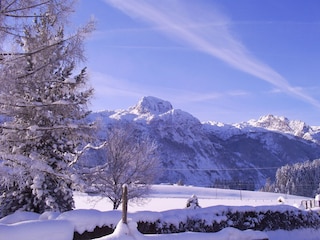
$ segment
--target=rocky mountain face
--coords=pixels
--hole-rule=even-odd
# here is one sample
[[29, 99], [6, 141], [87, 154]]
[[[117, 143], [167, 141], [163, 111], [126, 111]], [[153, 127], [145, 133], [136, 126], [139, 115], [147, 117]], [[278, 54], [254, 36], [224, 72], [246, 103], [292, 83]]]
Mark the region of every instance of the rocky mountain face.
[[[106, 135], [106, 128], [113, 125], [131, 122], [142, 134], [147, 134], [158, 144], [159, 148], [163, 174], [158, 181], [164, 183], [181, 183], [202, 186], [210, 186], [249, 189], [258, 189], [263, 186], [267, 178], [274, 179], [276, 170], [283, 165], [320, 158], [320, 127], [312, 127], [301, 121], [291, 121], [286, 118], [270, 115], [264, 116], [259, 119], [233, 125], [214, 122], [208, 122], [202, 123], [192, 115], [179, 109], [174, 109], [169, 102], [153, 97], [144, 97], [137, 105], [126, 110], [97, 112], [90, 115], [90, 119], [99, 122], [99, 137], [103, 139]], [[92, 154], [89, 158], [93, 162], [99, 162], [99, 154]]]

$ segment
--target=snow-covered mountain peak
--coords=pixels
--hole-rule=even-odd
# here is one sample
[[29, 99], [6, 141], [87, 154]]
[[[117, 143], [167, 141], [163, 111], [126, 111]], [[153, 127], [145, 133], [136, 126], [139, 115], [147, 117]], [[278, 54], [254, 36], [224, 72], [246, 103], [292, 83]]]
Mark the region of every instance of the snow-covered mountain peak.
[[275, 115], [270, 114], [269, 115], [263, 116], [258, 119], [260, 120], [252, 120], [248, 121], [248, 124], [255, 127], [258, 127], [273, 131], [276, 131], [284, 133], [288, 133], [296, 136], [303, 137], [306, 133], [310, 131], [311, 128], [306, 123], [299, 120], [290, 120], [285, 117], [273, 116]]
[[284, 132], [291, 132], [290, 123], [290, 122], [287, 118], [283, 117], [275, 116], [271, 114], [268, 115], [260, 117], [258, 120], [250, 120], [248, 121], [249, 125], [251, 125], [255, 127], [259, 127], [264, 128], [270, 130], [274, 130]]
[[130, 112], [137, 114], [148, 114], [159, 115], [169, 111], [173, 109], [173, 108], [170, 102], [155, 97], [149, 96], [148, 97], [144, 97], [139, 101], [137, 105], [136, 105], [130, 109]]

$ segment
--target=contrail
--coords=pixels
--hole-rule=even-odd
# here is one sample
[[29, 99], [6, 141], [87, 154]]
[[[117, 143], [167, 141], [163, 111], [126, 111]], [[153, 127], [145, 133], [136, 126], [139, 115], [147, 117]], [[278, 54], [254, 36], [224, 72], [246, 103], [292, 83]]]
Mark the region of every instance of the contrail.
[[133, 1], [123, 0], [105, 0], [105, 2], [122, 11], [131, 17], [140, 19], [153, 25], [157, 30], [162, 32], [170, 37], [187, 44], [196, 49], [221, 60], [234, 68], [254, 76], [275, 86], [286, 93], [302, 100], [320, 109], [320, 102], [303, 92], [302, 90], [292, 86], [286, 79], [277, 72], [251, 54], [243, 44], [233, 36], [230, 30], [231, 21], [226, 16], [211, 7], [210, 12], [206, 9], [200, 9], [194, 1], [158, 0], [160, 1], [137, 0]]

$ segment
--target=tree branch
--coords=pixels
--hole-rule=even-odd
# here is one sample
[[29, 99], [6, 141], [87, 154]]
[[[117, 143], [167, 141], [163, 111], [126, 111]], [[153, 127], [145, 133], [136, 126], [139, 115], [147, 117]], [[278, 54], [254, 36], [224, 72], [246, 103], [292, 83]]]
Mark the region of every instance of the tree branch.
[[0, 13], [7, 14], [5, 13], [15, 12], [22, 11], [38, 7], [42, 5], [44, 5], [50, 3], [50, 1], [48, 1], [40, 3], [25, 7], [21, 8], [20, 8], [9, 10], [10, 6], [11, 6], [17, 1], [14, 1], [8, 5], [3, 11], [0, 11]]
[[68, 165], [69, 167], [73, 165], [78, 161], [80, 157], [86, 150], [91, 149], [97, 150], [101, 149], [107, 145], [107, 141], [106, 141], [101, 144], [102, 145], [96, 146], [91, 145], [93, 144], [88, 144], [81, 150], [77, 152], [75, 157], [73, 161], [71, 161]]

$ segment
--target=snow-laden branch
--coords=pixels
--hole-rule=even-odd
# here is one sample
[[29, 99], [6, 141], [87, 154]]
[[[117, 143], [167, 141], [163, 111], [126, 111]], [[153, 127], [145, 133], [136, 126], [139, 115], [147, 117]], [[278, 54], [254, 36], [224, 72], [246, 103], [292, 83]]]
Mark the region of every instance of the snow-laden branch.
[[[21, 131], [29, 131], [33, 132], [40, 131], [48, 131], [52, 130], [67, 129], [75, 129], [79, 127], [79, 125], [77, 124], [67, 124], [65, 125], [56, 125], [48, 127], [43, 127], [35, 125], [34, 125], [27, 127], [19, 127], [15, 126], [15, 127], [3, 125], [0, 126], [0, 129], [12, 130]], [[87, 127], [90, 128], [90, 126]]]
[[69, 167], [76, 163], [81, 156], [86, 150], [91, 149], [97, 150], [101, 149], [107, 145], [107, 141], [104, 142], [100, 145], [99, 146], [95, 146], [91, 144], [87, 144], [82, 150], [76, 152], [75, 158], [68, 164]]
[[56, 105], [76, 105], [78, 104], [70, 101], [64, 100], [58, 100], [58, 101], [47, 103], [39, 102], [35, 102], [31, 104], [25, 104], [15, 103], [17, 104], [4, 103], [0, 102], [0, 105], [5, 106], [7, 106], [19, 108], [30, 108], [34, 107], [35, 108], [44, 107], [48, 107]]
[[24, 7], [13, 9], [9, 10], [9, 7], [16, 1], [14, 1], [10, 4], [5, 8], [4, 7], [2, 11], [0, 8], [0, 13], [3, 14], [5, 14], [7, 16], [6, 14], [11, 12], [15, 12], [22, 11], [35, 8], [46, 4], [50, 3], [50, 1], [48, 1], [32, 5]]
[[85, 38], [88, 34], [94, 30], [94, 27], [95, 25], [93, 21], [90, 21], [85, 27], [81, 28], [75, 33], [63, 39], [44, 46], [40, 48], [36, 49], [32, 51], [26, 52], [22, 52], [4, 53], [0, 53], [0, 59], [2, 59], [6, 56], [18, 56], [18, 57], [14, 59], [10, 59], [9, 61], [14, 61], [20, 58], [27, 56], [31, 56], [35, 54], [37, 54], [47, 49], [63, 44], [67, 42]]
[[[53, 175], [57, 177], [62, 179], [66, 178], [66, 176], [60, 172], [54, 171], [54, 169], [43, 162], [39, 159], [37, 161], [33, 161], [33, 164], [30, 165], [30, 160], [33, 157], [29, 156], [25, 156], [20, 154], [19, 155], [15, 154], [2, 154], [2, 159], [6, 161], [6, 164], [4, 163], [3, 162], [0, 168], [3, 172], [4, 169], [7, 170], [6, 174], [20, 175], [24, 173], [22, 172], [27, 169], [31, 169], [34, 171], [39, 171], [45, 173], [49, 175]], [[15, 167], [9, 167], [11, 166], [9, 165], [13, 166]]]

